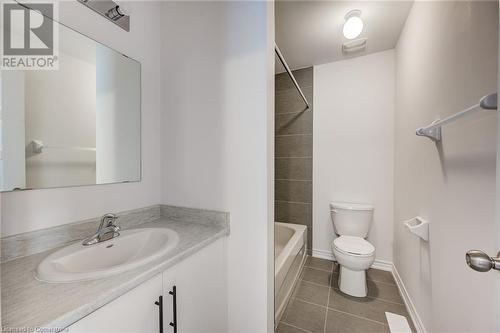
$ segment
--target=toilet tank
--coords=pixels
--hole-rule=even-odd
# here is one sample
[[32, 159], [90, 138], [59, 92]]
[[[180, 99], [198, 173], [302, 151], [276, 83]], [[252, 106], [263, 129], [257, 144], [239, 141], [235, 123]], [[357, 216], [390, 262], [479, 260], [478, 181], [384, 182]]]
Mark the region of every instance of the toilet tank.
[[365, 238], [368, 234], [372, 220], [374, 207], [369, 204], [335, 202], [331, 202], [330, 205], [331, 217], [334, 227], [335, 232], [339, 235], [353, 236]]

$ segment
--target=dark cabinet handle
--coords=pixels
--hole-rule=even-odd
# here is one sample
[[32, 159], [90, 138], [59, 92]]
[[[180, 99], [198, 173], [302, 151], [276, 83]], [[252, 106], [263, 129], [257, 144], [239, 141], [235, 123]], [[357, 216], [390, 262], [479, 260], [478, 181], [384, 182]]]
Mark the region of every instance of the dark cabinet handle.
[[158, 302], [157, 300], [154, 304], [159, 306], [159, 333], [163, 333], [163, 296], [159, 296]]
[[171, 291], [169, 291], [169, 294], [172, 295], [173, 299], [173, 322], [170, 322], [169, 325], [173, 327], [173, 329], [174, 333], [177, 333], [177, 295], [176, 286], [173, 286]]

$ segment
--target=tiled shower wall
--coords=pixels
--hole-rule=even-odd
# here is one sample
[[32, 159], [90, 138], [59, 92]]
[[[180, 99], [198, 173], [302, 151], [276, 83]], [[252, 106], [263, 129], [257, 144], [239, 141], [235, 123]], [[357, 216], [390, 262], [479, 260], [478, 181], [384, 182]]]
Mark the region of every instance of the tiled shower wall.
[[313, 125], [313, 67], [292, 71], [303, 92], [311, 105], [310, 109], [306, 109], [305, 105], [293, 83], [286, 73], [277, 74], [275, 78], [275, 204], [275, 221], [289, 223], [301, 224], [308, 226], [308, 252], [311, 253], [312, 243], [312, 157], [313, 147], [312, 143]]

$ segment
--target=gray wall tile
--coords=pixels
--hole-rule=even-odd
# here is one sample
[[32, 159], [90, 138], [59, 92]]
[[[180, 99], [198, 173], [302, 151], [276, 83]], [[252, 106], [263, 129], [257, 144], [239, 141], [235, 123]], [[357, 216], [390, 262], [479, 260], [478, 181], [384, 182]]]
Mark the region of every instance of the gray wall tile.
[[302, 181], [280, 180], [275, 180], [275, 199], [281, 201], [286, 201], [308, 203], [312, 203], [312, 181]]
[[[303, 100], [298, 91], [294, 88], [289, 89], [275, 92], [275, 113], [278, 114], [282, 113], [299, 112], [306, 110], [306, 106]], [[309, 102], [312, 110], [313, 98], [313, 87], [308, 87], [304, 88], [300, 87]]]
[[[313, 87], [313, 67], [306, 68], [293, 71], [293, 75], [302, 89], [306, 87]], [[280, 91], [295, 88], [292, 81], [287, 73], [280, 73], [275, 76], [275, 90]]]
[[275, 139], [275, 157], [312, 157], [312, 150], [313, 146], [312, 135], [293, 135], [291, 136], [277, 136]]
[[[275, 80], [275, 136], [275, 196], [276, 200], [275, 207], [275, 221], [300, 224], [308, 226], [308, 253], [311, 253], [312, 242], [312, 156], [313, 112], [312, 108], [313, 100], [313, 67], [294, 71], [294, 75], [312, 107], [306, 111], [304, 103], [288, 75], [284, 73], [276, 75]], [[307, 203], [306, 204], [294, 203], [290, 201]]]
[[290, 203], [292, 202], [275, 201], [275, 221], [279, 222], [288, 223], [292, 223], [297, 224], [304, 225], [308, 227], [307, 234], [308, 254], [312, 253], [311, 252], [312, 244], [312, 204]]
[[303, 111], [305, 112], [296, 113], [276, 114], [275, 121], [275, 134], [278, 135], [301, 134], [313, 134], [313, 115], [312, 111]]
[[311, 226], [312, 222], [312, 204], [290, 203], [291, 202], [275, 201], [275, 221], [280, 222], [300, 224], [302, 225]]
[[275, 179], [285, 179], [308, 180], [312, 180], [312, 158], [294, 158], [290, 159], [275, 159]]

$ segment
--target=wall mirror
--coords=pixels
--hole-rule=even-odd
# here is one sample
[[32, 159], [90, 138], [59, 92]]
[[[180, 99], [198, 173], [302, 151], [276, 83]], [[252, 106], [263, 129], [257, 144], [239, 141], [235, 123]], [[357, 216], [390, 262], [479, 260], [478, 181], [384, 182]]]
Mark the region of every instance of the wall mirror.
[[141, 68], [140, 63], [61, 24], [54, 22], [59, 34], [59, 70], [5, 70], [0, 72], [1, 95], [0, 126], [1, 135], [0, 176], [0, 191], [6, 191], [141, 181]]

